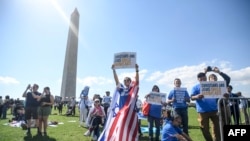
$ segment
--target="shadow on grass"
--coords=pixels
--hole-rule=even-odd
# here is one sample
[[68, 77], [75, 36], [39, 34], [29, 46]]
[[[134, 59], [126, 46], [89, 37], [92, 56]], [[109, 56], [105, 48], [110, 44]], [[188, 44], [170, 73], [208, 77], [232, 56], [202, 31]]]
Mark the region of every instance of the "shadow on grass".
[[200, 129], [200, 126], [190, 126], [189, 124], [188, 128], [191, 129]]
[[34, 137], [30, 136], [26, 136], [22, 139], [24, 139], [24, 141], [55, 141], [57, 140], [48, 136], [32, 136]]

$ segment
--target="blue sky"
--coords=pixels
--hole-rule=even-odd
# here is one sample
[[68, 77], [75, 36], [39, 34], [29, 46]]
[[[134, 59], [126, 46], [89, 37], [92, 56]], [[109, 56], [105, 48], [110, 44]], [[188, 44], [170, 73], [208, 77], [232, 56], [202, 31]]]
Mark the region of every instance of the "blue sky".
[[[0, 2], [0, 67], [0, 95], [4, 96], [9, 95], [13, 98], [20, 98], [27, 85], [36, 83], [40, 86], [39, 90], [42, 91], [44, 86], [49, 86], [53, 95], [60, 95], [63, 70], [70, 16], [74, 9], [78, 9], [80, 16], [77, 79], [77, 86], [76, 95], [79, 95], [84, 86], [90, 86], [90, 96], [96, 93], [104, 95], [106, 90], [114, 91], [115, 87], [111, 66], [113, 62], [114, 54], [120, 52], [136, 52], [140, 73], [140, 89], [139, 93], [140, 97], [144, 97], [151, 89], [154, 84], [159, 85], [161, 92], [168, 94], [173, 87], [173, 80], [177, 77], [182, 80], [182, 86], [187, 88], [190, 93], [191, 87], [198, 82], [196, 77], [197, 73], [203, 71], [206, 66], [216, 66], [231, 77], [231, 85], [234, 87], [233, 92], [241, 91], [243, 95], [250, 97], [250, 47], [250, 1], [246, 0], [210, 0], [208, 1], [196, 0], [112, 0], [2, 0]], [[134, 69], [119, 69], [117, 72], [122, 83], [124, 75], [134, 77], [135, 74]]]

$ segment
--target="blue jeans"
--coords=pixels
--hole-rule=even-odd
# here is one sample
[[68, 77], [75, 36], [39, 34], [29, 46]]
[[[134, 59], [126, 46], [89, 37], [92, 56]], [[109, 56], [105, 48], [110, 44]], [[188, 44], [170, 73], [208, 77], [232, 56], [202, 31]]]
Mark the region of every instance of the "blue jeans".
[[188, 132], [188, 112], [187, 108], [175, 108], [174, 110], [174, 114], [177, 114], [181, 116], [182, 120], [182, 124], [183, 132], [187, 134], [188, 135], [189, 135]]
[[155, 123], [156, 132], [155, 137], [155, 139], [157, 141], [159, 141], [160, 131], [160, 120], [162, 119], [150, 116], [148, 116], [148, 123], [149, 133], [149, 137], [152, 141], [153, 139], [153, 128]]

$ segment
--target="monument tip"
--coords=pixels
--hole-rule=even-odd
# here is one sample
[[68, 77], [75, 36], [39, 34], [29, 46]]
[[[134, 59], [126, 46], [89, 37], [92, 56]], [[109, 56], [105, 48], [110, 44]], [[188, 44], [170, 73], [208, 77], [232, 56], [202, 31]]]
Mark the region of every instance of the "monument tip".
[[75, 12], [79, 13], [78, 12], [78, 9], [76, 7], [74, 11]]

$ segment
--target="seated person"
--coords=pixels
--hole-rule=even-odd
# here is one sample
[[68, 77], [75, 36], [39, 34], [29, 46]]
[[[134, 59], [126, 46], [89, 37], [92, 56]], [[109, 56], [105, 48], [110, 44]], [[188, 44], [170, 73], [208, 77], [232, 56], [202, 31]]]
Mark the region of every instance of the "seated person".
[[179, 127], [180, 126], [182, 121], [181, 122], [181, 117], [179, 115], [175, 115], [172, 119], [172, 121], [170, 121], [166, 122], [166, 123], [163, 128], [162, 133], [162, 137], [161, 141], [192, 141], [192, 140], [187, 134], [182, 131]]
[[25, 123], [25, 112], [24, 107], [17, 107], [14, 109], [15, 113], [14, 111], [14, 115], [11, 121], [10, 119], [9, 122], [15, 121], [19, 122], [20, 121], [24, 121]]
[[102, 124], [103, 126], [104, 122], [105, 115], [104, 108], [100, 105], [100, 101], [97, 97], [94, 101], [94, 107], [90, 109], [88, 116], [88, 122], [89, 130], [83, 135], [87, 136], [91, 134], [92, 132], [93, 131], [94, 131], [93, 138], [93, 140], [96, 140], [99, 136], [99, 125]]

